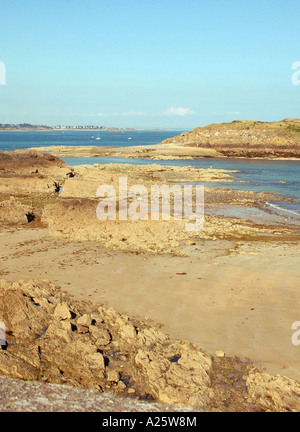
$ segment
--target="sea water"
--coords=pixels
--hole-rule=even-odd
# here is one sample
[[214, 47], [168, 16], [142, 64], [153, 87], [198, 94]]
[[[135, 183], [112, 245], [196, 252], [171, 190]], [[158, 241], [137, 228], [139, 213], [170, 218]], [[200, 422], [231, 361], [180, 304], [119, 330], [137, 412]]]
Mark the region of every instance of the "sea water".
[[[95, 146], [108, 147], [106, 146], [120, 147], [142, 145], [151, 145], [156, 144], [166, 139], [182, 133], [182, 130], [142, 131], [144, 130], [125, 131], [114, 133], [104, 130], [63, 130], [55, 130], [42, 132], [36, 131], [19, 132], [11, 131], [0, 131], [0, 151], [8, 150], [25, 149], [32, 147], [57, 146], [59, 145], [66, 146]], [[98, 133], [100, 140], [97, 140]]]

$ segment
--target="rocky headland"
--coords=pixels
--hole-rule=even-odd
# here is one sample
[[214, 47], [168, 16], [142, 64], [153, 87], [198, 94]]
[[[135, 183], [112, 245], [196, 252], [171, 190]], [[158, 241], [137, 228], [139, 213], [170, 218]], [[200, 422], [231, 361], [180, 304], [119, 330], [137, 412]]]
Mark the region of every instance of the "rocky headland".
[[216, 152], [224, 157], [261, 158], [300, 158], [300, 119], [283, 119], [285, 120], [274, 122], [248, 121], [234, 121], [230, 123], [213, 124], [203, 127], [198, 127], [188, 132], [162, 142], [162, 144], [179, 145], [179, 144], [189, 148], [194, 147], [200, 150], [209, 149]]
[[155, 160], [174, 159], [182, 159], [224, 157], [243, 158], [291, 159], [300, 157], [300, 119], [286, 119], [275, 122], [245, 121], [234, 121], [230, 123], [212, 124], [202, 127], [198, 127], [175, 137], [169, 138], [158, 144], [149, 146], [141, 145], [126, 147], [76, 146], [56, 146], [32, 148], [36, 151], [48, 151], [58, 157], [111, 157], [134, 158], [145, 158]]

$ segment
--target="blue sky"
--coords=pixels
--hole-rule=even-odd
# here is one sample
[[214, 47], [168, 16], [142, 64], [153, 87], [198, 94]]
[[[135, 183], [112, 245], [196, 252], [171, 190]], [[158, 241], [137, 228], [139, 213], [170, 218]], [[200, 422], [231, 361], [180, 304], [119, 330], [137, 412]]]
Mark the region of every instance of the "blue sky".
[[158, 127], [188, 129], [206, 124], [248, 119], [271, 121], [289, 117], [299, 117], [300, 87], [292, 84], [292, 64], [300, 59], [299, 26], [300, 0], [73, 0], [0, 0], [0, 61], [6, 66], [6, 85], [0, 85], [0, 123], [76, 124], [145, 128]]

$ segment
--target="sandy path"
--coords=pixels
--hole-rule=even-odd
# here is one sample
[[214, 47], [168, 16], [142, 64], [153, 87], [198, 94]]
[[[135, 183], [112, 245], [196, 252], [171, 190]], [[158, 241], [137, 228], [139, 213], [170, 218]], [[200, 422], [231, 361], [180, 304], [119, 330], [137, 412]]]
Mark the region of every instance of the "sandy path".
[[300, 246], [296, 243], [240, 243], [224, 241], [200, 241], [195, 245], [186, 247], [189, 257], [174, 257], [167, 255], [133, 254], [103, 250], [99, 244], [91, 242], [68, 242], [50, 237], [46, 229], [2, 231], [0, 235], [0, 277], [11, 280], [49, 279], [75, 295], [96, 302], [106, 303], [121, 312], [126, 312], [139, 318], [147, 317], [164, 325], [163, 329], [172, 336], [191, 340], [212, 354], [218, 349], [224, 350], [226, 354], [251, 358], [258, 366], [263, 367], [270, 373], [279, 373], [300, 380], [300, 347], [292, 344], [292, 322], [300, 320], [299, 306], [300, 256]]

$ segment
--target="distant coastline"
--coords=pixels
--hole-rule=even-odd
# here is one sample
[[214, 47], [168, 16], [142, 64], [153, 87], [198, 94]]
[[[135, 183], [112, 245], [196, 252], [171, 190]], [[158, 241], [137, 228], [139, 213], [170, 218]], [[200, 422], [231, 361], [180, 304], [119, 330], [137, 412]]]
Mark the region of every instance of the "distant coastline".
[[75, 131], [107, 131], [113, 133], [121, 133], [125, 131], [136, 131], [140, 130], [149, 131], [163, 131], [169, 129], [161, 128], [148, 128], [144, 129], [126, 128], [121, 128], [102, 126], [95, 126], [91, 125], [87, 126], [54, 126], [38, 125], [34, 125], [25, 123], [23, 124], [0, 124], [0, 132], [20, 132], [37, 131], [41, 132], [60, 131], [64, 131], [68, 130]]

